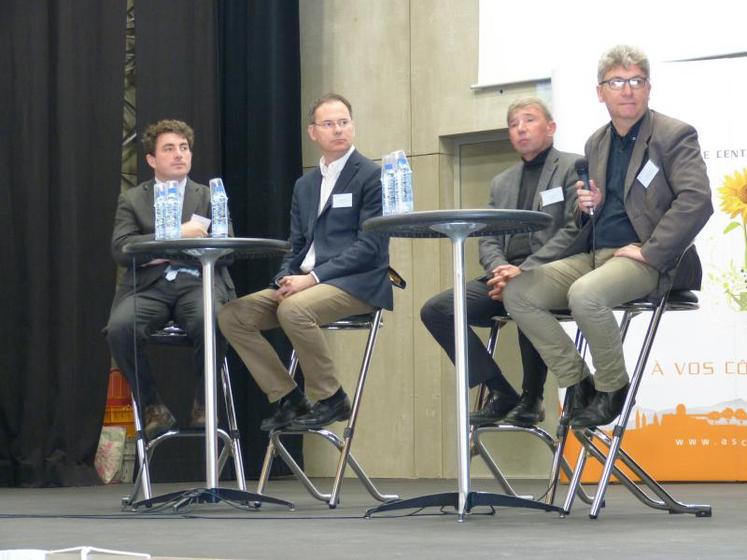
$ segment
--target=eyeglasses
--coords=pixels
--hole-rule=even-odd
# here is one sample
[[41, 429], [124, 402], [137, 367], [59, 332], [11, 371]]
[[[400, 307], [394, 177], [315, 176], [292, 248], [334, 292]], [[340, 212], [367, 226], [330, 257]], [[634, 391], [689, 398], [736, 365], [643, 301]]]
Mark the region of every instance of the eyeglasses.
[[628, 79], [620, 78], [613, 78], [599, 82], [599, 85], [607, 84], [611, 90], [619, 91], [624, 89], [626, 83], [634, 90], [641, 89], [647, 82], [649, 78], [641, 77], [633, 77]]
[[332, 130], [337, 126], [341, 129], [347, 128], [353, 121], [349, 119], [340, 119], [336, 121], [326, 120], [319, 123], [313, 123], [313, 125], [326, 130]]

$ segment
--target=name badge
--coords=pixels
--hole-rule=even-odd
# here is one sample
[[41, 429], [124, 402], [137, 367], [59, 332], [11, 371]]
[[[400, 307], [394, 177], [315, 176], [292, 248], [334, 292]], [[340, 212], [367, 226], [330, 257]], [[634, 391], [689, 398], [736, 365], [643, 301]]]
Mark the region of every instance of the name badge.
[[205, 217], [201, 216], [197, 214], [192, 214], [190, 221], [195, 221], [199, 223], [206, 229], [208, 229], [210, 225], [211, 221], [211, 220]]
[[332, 202], [332, 208], [347, 208], [352, 207], [353, 201], [352, 193], [344, 193], [340, 194], [334, 194]]
[[563, 201], [564, 199], [564, 193], [562, 187], [558, 186], [558, 187], [551, 188], [540, 192], [541, 199], [543, 207], [552, 204]]
[[658, 172], [659, 168], [649, 159], [640, 172], [637, 177], [638, 181], [645, 187], [643, 188], [648, 188], [651, 182]]

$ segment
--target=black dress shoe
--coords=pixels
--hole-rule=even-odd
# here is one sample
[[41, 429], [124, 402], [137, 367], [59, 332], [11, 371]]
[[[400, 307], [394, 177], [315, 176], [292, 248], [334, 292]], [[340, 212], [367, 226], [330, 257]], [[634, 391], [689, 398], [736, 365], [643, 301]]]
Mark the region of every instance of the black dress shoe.
[[174, 417], [167, 407], [163, 404], [152, 404], [145, 407], [143, 418], [144, 418], [144, 431], [147, 439], [151, 440], [171, 430], [176, 425], [176, 421]]
[[287, 427], [298, 417], [308, 413], [311, 408], [311, 403], [305, 395], [302, 400], [295, 403], [288, 399], [284, 400], [280, 406], [273, 415], [263, 420], [260, 425], [260, 429], [264, 431], [271, 431]]
[[337, 399], [330, 404], [327, 399], [316, 402], [307, 414], [298, 417], [291, 423], [290, 428], [295, 430], [308, 429], [318, 429], [337, 421], [343, 421], [349, 419], [351, 414], [351, 403], [346, 394], [343, 398]]
[[629, 382], [624, 387], [618, 390], [610, 392], [598, 391], [592, 402], [585, 408], [579, 411], [571, 417], [571, 425], [575, 428], [601, 426], [609, 424], [621, 413], [629, 387]]
[[545, 411], [542, 398], [538, 396], [529, 394], [525, 392], [521, 396], [518, 404], [503, 418], [502, 422], [508, 424], [517, 426], [528, 427], [534, 426], [545, 419]]
[[471, 425], [478, 426], [493, 424], [504, 418], [514, 407], [516, 407], [519, 401], [516, 397], [506, 395], [498, 391], [492, 391], [483, 407], [478, 411], [470, 414], [469, 420]]
[[570, 393], [570, 399], [569, 403], [563, 411], [561, 416], [560, 423], [564, 424], [568, 424], [570, 419], [579, 411], [584, 409], [591, 404], [597, 392], [594, 386], [591, 376], [587, 376], [578, 383], [567, 388]]

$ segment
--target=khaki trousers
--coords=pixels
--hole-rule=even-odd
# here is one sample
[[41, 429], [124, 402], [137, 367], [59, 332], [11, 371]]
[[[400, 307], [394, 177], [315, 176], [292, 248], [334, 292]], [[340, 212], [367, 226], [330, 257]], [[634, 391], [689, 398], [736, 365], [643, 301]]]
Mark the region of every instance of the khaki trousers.
[[592, 269], [592, 253], [582, 253], [525, 271], [509, 282], [504, 292], [504, 304], [519, 327], [532, 342], [549, 368], [556, 375], [560, 388], [576, 384], [589, 374], [586, 364], [575, 348], [574, 343], [549, 310], [569, 309], [587, 341], [595, 370], [594, 383], [597, 390], [609, 392], [620, 389], [628, 382], [619, 327], [612, 310], [616, 306], [648, 295], [657, 287], [659, 273], [653, 267], [626, 257], [614, 257], [615, 248], [596, 250], [596, 269]]
[[237, 352], [270, 402], [274, 402], [291, 392], [296, 386], [278, 355], [260, 331], [281, 327], [293, 345], [304, 373], [306, 391], [312, 400], [320, 400], [331, 396], [340, 388], [330, 350], [323, 332], [319, 326], [350, 315], [369, 313], [374, 307], [329, 284], [317, 284], [287, 298], [278, 304], [272, 297], [275, 289], [266, 289], [232, 301], [223, 307], [217, 319], [221, 332]]

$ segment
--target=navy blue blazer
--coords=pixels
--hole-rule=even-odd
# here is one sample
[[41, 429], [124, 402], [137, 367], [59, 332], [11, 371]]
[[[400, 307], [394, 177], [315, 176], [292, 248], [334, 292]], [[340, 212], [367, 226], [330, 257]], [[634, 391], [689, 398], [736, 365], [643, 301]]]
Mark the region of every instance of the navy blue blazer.
[[[284, 258], [279, 271], [274, 278], [274, 282], [284, 276], [302, 273], [300, 268], [313, 240], [315, 244], [315, 265], [313, 270], [320, 282], [335, 286], [377, 308], [393, 309], [393, 299], [391, 283], [388, 277], [389, 256], [388, 251], [388, 238], [361, 231], [364, 220], [382, 214], [380, 174], [380, 167], [354, 149], [343, 169], [322, 211], [318, 214], [322, 177], [320, 169], [316, 167], [297, 180], [293, 192], [290, 218], [290, 235], [291, 253]], [[350, 193], [352, 199], [336, 196]]]

